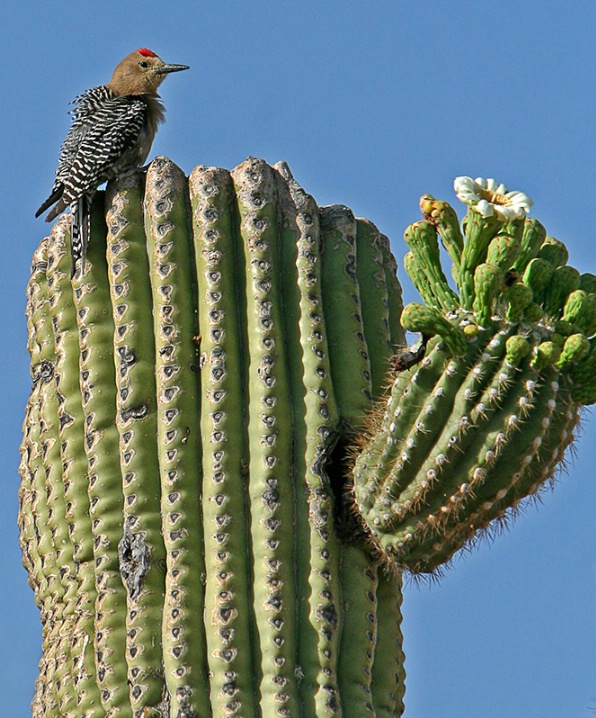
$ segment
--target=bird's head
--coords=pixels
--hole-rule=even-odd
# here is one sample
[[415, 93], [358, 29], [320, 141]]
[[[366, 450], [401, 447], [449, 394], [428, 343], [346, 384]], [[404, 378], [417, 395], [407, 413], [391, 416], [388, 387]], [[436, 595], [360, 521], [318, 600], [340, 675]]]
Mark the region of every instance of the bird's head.
[[167, 64], [153, 52], [143, 47], [131, 53], [118, 64], [108, 85], [114, 91], [120, 95], [151, 95], [156, 93], [157, 89], [166, 76], [170, 73], [188, 69], [187, 65]]

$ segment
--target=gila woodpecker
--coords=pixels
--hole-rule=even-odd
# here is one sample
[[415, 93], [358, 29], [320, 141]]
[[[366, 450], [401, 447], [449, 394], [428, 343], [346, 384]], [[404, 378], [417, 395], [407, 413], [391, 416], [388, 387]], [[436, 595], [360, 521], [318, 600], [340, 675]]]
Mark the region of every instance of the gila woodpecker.
[[187, 65], [165, 64], [153, 51], [143, 48], [131, 53], [118, 64], [109, 83], [89, 89], [74, 99], [73, 123], [62, 145], [54, 184], [50, 195], [34, 216], [38, 217], [54, 204], [45, 221], [52, 220], [70, 206], [72, 217], [72, 277], [75, 273], [77, 260], [81, 259], [81, 270], [84, 271], [86, 249], [90, 232], [89, 210], [95, 193], [99, 185], [143, 164], [148, 156], [158, 125], [163, 121], [165, 109], [156, 90], [168, 73], [189, 69]]

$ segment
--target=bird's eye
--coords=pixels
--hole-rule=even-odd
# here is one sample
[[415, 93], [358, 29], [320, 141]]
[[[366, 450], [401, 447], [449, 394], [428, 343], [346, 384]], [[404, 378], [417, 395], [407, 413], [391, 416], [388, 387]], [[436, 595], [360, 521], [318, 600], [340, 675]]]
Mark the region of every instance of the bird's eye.
[[142, 61], [139, 63], [140, 67], [144, 68], [148, 68], [149, 65], [148, 64], [146, 61]]

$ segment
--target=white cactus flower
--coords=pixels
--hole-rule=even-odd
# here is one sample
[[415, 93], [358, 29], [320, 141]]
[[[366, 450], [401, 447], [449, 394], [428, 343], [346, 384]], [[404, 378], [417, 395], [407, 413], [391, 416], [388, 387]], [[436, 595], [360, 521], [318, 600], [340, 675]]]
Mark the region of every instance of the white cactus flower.
[[523, 219], [534, 202], [524, 193], [520, 191], [509, 192], [507, 187], [503, 184], [499, 184], [492, 178], [485, 179], [480, 177], [474, 179], [464, 176], [454, 179], [454, 187], [457, 197], [483, 217], [495, 216], [502, 221], [509, 221], [515, 219]]

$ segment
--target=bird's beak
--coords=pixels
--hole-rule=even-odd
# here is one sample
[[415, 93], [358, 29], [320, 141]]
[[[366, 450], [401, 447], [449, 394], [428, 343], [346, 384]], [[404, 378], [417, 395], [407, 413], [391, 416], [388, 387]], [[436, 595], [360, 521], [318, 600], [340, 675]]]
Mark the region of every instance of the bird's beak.
[[180, 71], [189, 69], [189, 66], [178, 64], [165, 64], [157, 69], [156, 72], [159, 74], [166, 74]]

